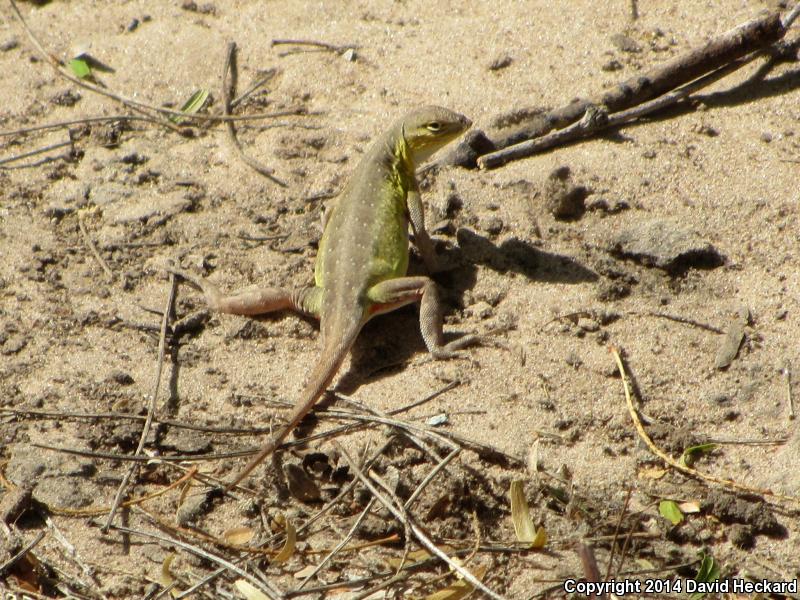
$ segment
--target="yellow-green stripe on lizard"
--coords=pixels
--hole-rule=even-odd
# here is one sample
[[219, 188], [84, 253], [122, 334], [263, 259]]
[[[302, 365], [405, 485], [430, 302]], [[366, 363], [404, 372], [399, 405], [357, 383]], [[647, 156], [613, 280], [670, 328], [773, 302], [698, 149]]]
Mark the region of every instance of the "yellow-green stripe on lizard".
[[427, 267], [433, 269], [434, 251], [424, 225], [423, 209], [414, 173], [417, 166], [469, 128], [472, 122], [462, 115], [438, 106], [428, 106], [410, 112], [375, 141], [356, 169], [326, 218], [316, 263], [314, 287], [290, 290], [269, 287], [224, 297], [213, 284], [180, 270], [169, 269], [201, 289], [211, 310], [242, 315], [254, 315], [278, 310], [291, 309], [320, 319], [322, 352], [284, 426], [264, 444], [243, 470], [227, 484], [226, 490], [236, 486], [262, 461], [274, 451], [312, 408], [330, 384], [364, 324], [373, 316], [419, 301], [421, 334], [428, 349], [435, 358], [452, 358], [456, 350], [474, 341], [474, 336], [466, 336], [447, 344], [443, 343], [442, 320], [436, 285], [429, 277], [406, 277], [409, 255], [409, 224], [413, 230], [415, 242]]

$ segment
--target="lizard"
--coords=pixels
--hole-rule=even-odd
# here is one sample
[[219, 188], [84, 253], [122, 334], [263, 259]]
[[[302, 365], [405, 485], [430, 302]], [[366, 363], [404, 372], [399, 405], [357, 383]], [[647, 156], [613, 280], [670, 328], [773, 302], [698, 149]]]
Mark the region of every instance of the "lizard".
[[409, 112], [374, 141], [323, 218], [323, 229], [316, 260], [313, 286], [291, 289], [267, 287], [226, 296], [211, 282], [171, 266], [166, 269], [200, 290], [211, 311], [241, 315], [254, 315], [281, 310], [292, 310], [320, 320], [322, 350], [285, 424], [267, 440], [244, 468], [225, 485], [225, 492], [230, 491], [249, 475], [255, 467], [276, 450], [327, 390], [366, 321], [372, 317], [420, 301], [420, 330], [428, 351], [436, 359], [453, 358], [461, 348], [477, 341], [475, 336], [467, 335], [448, 343], [444, 342], [441, 309], [435, 282], [427, 276], [407, 276], [409, 257], [409, 225], [426, 268], [434, 271], [435, 253], [424, 223], [424, 211], [414, 170], [435, 152], [458, 137], [471, 126], [471, 121], [463, 115], [438, 106], [426, 106]]

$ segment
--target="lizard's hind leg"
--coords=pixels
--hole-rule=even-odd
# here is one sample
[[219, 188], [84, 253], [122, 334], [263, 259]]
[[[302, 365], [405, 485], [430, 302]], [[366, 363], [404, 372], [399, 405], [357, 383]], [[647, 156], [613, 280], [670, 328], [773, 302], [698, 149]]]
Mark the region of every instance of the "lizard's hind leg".
[[207, 280], [180, 269], [168, 267], [167, 270], [185, 280], [202, 292], [209, 308], [214, 311], [231, 314], [251, 316], [282, 310], [291, 310], [314, 317], [318, 318], [321, 301], [321, 288], [313, 287], [307, 287], [294, 289], [276, 288], [271, 287], [243, 290], [230, 295], [223, 295], [217, 286]]
[[478, 342], [479, 338], [473, 335], [466, 335], [445, 344], [442, 326], [442, 313], [436, 285], [432, 279], [422, 276], [391, 279], [379, 283], [368, 290], [368, 297], [373, 303], [372, 314], [381, 314], [418, 301], [420, 302], [420, 327], [422, 336], [428, 350], [435, 359], [453, 358], [458, 356], [458, 350]]

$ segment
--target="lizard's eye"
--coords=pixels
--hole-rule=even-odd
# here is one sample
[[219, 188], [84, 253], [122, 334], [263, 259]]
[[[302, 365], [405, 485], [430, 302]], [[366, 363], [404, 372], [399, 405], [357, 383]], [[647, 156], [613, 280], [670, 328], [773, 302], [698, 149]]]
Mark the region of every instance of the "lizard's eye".
[[439, 132], [442, 128], [442, 124], [437, 121], [433, 121], [426, 124], [426, 128], [430, 131], [436, 133], [434, 132]]

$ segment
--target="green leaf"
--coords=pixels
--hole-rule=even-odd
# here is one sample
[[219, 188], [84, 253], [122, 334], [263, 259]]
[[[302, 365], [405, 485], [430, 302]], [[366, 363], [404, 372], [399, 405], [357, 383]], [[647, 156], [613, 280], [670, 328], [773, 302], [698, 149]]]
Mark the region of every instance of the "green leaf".
[[[206, 89], [201, 89], [194, 92], [190, 98], [183, 105], [180, 110], [183, 113], [189, 115], [193, 114], [199, 111], [206, 102], [209, 96], [209, 91]], [[181, 123], [185, 120], [178, 115], [174, 115], [169, 118], [175, 123]]]
[[[694, 581], [701, 583], [706, 583], [718, 580], [720, 575], [720, 566], [710, 554], [701, 553], [701, 563]], [[697, 592], [691, 595], [691, 600], [698, 600], [704, 597], [706, 593]]]
[[88, 63], [84, 58], [73, 58], [69, 63], [69, 67], [75, 76], [81, 79], [86, 79], [92, 77], [92, 72], [91, 68]]
[[683, 453], [680, 460], [680, 464], [687, 467], [691, 467], [695, 460], [701, 455], [712, 451], [717, 448], [717, 444], [711, 443], [706, 443], [686, 448]]
[[677, 504], [677, 503], [671, 500], [662, 500], [659, 504], [659, 514], [670, 521], [673, 525], [677, 525], [684, 520], [684, 516]]

